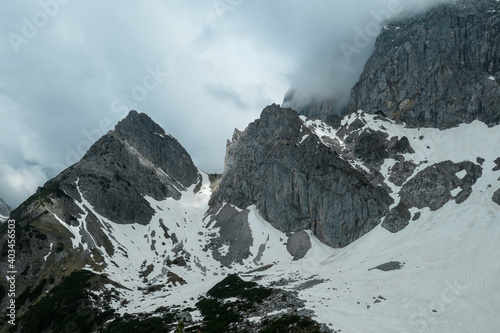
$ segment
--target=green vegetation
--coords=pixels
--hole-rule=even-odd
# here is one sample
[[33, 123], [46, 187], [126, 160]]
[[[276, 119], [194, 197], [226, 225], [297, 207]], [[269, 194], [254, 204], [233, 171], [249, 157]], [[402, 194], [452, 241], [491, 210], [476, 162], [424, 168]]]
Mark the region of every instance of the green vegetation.
[[[205, 298], [199, 301], [196, 305], [204, 317], [204, 324], [201, 330], [204, 333], [227, 332], [231, 323], [240, 322], [244, 319], [238, 312], [252, 309], [254, 305], [259, 303], [272, 294], [273, 290], [259, 286], [256, 282], [247, 282], [243, 280], [236, 275], [233, 274], [228, 276], [223, 280], [210, 289], [206, 294], [212, 298]], [[233, 302], [224, 302], [224, 299], [237, 297], [240, 300]]]
[[28, 299], [31, 292], [31, 290], [29, 286], [16, 298], [16, 309], [18, 309], [23, 306]]
[[235, 274], [230, 274], [225, 279], [218, 283], [206, 293], [208, 295], [218, 299], [224, 298], [237, 297], [244, 298], [250, 301], [256, 302], [260, 302], [272, 294], [272, 289], [265, 288], [260, 286], [254, 282], [247, 282], [238, 277], [239, 276]]
[[[86, 290], [91, 286], [90, 280], [97, 276], [93, 273], [88, 271], [76, 271], [67, 277], [46, 296], [30, 307], [28, 311], [20, 318], [21, 331], [28, 333], [36, 333], [45, 331], [56, 332], [78, 331], [85, 332], [90, 332], [101, 325], [104, 321], [112, 315], [112, 312], [99, 313], [93, 308], [88, 299]], [[31, 296], [33, 298], [44, 288], [39, 286], [32, 291]]]
[[0, 300], [4, 299], [3, 298], [7, 293], [6, 289], [3, 284], [0, 284]]
[[230, 324], [236, 322], [240, 322], [244, 318], [235, 311], [238, 310], [238, 304], [230, 303], [225, 304], [215, 299], [201, 299], [196, 305], [204, 317], [204, 324], [201, 330], [204, 333], [212, 333], [227, 332]]
[[47, 281], [46, 279], [42, 279], [42, 280], [38, 286], [32, 291], [29, 297], [29, 301], [32, 302], [36, 300], [42, 293], [44, 286], [46, 285]]
[[[146, 333], [180, 332], [195, 333], [245, 332], [248, 327], [243, 324], [244, 316], [255, 309], [263, 301], [273, 293], [273, 289], [265, 288], [254, 282], [246, 282], [236, 275], [230, 275], [210, 289], [207, 293], [207, 297], [200, 300], [196, 305], [204, 317], [203, 324], [185, 328], [184, 322], [180, 321], [168, 307], [160, 307], [153, 314], [133, 315], [125, 315], [115, 319], [103, 328], [104, 323], [113, 317], [114, 313], [110, 310], [103, 313], [91, 306], [87, 291], [97, 284], [102, 283], [105, 278], [88, 271], [75, 271], [65, 278], [45, 296], [33, 305], [29, 309], [19, 320], [19, 328], [21, 332], [89, 332], [98, 331], [102, 333], [119, 333], [123, 332]], [[291, 332], [290, 333], [320, 332], [320, 325], [310, 318], [297, 315], [285, 315], [277, 319], [264, 320], [262, 328], [258, 332], [267, 333]], [[44, 278], [37, 286], [24, 292], [23, 298], [33, 301], [39, 298], [47, 284], [54, 282]], [[184, 309], [189, 312], [195, 309]], [[228, 298], [236, 298], [229, 302]], [[12, 327], [12, 332], [17, 329]]]
[[168, 314], [162, 317], [144, 318], [140, 318], [129, 316], [125, 316], [117, 319], [110, 323], [101, 333], [120, 333], [124, 332], [145, 333], [160, 333], [169, 332], [173, 327], [174, 321], [174, 317], [172, 314]]
[[175, 330], [174, 333], [182, 333], [186, 332], [184, 330], [185, 326], [183, 321], [180, 321]]

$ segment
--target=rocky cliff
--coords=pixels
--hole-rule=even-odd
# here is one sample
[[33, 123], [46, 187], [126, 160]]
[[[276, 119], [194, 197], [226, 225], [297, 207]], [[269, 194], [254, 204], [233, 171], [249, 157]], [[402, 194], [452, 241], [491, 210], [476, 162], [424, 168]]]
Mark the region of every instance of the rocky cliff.
[[359, 80], [352, 90], [348, 113], [360, 109], [370, 113], [381, 113], [392, 119], [402, 121], [412, 127], [424, 127], [449, 128], [478, 119], [492, 126], [500, 123], [500, 56], [500, 41], [498, 37], [500, 33], [500, 2], [492, 0], [463, 1], [453, 4], [439, 6], [417, 17], [387, 24], [378, 38], [373, 53], [367, 62]]
[[348, 106], [338, 106], [330, 98], [318, 98], [305, 102], [296, 97], [301, 93], [292, 89], [284, 96], [283, 105], [291, 108], [308, 117], [328, 121], [329, 117], [346, 112], [350, 113], [360, 110], [370, 113], [379, 113], [391, 119], [404, 122], [411, 127], [433, 127], [443, 129], [452, 127], [478, 119], [492, 126], [500, 123], [500, 115], [497, 111], [500, 106], [500, 61], [498, 55], [500, 51], [500, 42], [497, 37], [500, 33], [500, 2], [493, 0], [483, 0], [477, 1], [461, 0], [453, 3], [437, 6], [417, 16], [387, 22], [376, 41], [373, 53], [366, 63], [358, 81], [352, 89]]
[[264, 109], [259, 119], [249, 125], [244, 132], [235, 131], [232, 142], [228, 143], [224, 173], [217, 190], [212, 199], [214, 203], [227, 202], [235, 205], [242, 209], [255, 204], [262, 216], [280, 231], [295, 232], [303, 230], [312, 230], [315, 235], [326, 244], [336, 247], [347, 245], [372, 229], [380, 222], [380, 218], [385, 215], [392, 200], [382, 188], [373, 185], [362, 172], [354, 168], [338, 155], [336, 151], [327, 146], [305, 126], [295, 111], [272, 105]]

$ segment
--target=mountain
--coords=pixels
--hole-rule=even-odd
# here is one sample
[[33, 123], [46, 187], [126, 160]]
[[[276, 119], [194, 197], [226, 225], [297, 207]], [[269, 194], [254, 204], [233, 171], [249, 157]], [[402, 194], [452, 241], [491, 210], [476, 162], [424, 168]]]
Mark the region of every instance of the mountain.
[[373, 52], [366, 64], [359, 80], [352, 90], [348, 111], [353, 112], [360, 109], [370, 113], [381, 112], [391, 119], [402, 121], [413, 127], [435, 127], [443, 129], [452, 127], [478, 119], [491, 126], [500, 124], [500, 115], [498, 111], [500, 104], [500, 60], [498, 56], [500, 49], [500, 42], [497, 37], [500, 33], [500, 18], [497, 14], [500, 9], [500, 2], [493, 0], [460, 1], [453, 5], [442, 5], [414, 18], [388, 24], [378, 38]]
[[492, 126], [500, 124], [500, 116], [497, 111], [500, 106], [500, 61], [497, 55], [500, 51], [500, 43], [497, 37], [500, 33], [499, 2], [495, 0], [483, 0], [477, 1], [461, 0], [450, 4], [439, 5], [417, 16], [385, 22], [385, 26], [376, 41], [374, 49], [366, 64], [358, 81], [352, 89], [346, 110], [339, 108], [331, 98], [314, 99], [308, 103], [297, 97], [301, 92], [292, 89], [284, 96], [283, 105], [291, 107], [309, 118], [321, 119], [326, 121], [338, 114], [351, 113], [361, 110], [374, 114], [380, 113], [391, 119], [401, 121], [412, 127], [432, 127], [444, 129], [449, 128], [478, 119]]
[[[456, 100], [456, 109], [448, 105], [446, 92], [437, 100], [439, 120], [415, 115], [426, 110], [423, 106], [394, 115], [389, 107], [378, 110], [372, 108], [378, 95], [358, 94], [370, 82], [393, 74], [381, 54], [388, 33], [403, 34], [410, 44], [420, 41], [412, 22], [427, 22], [434, 35], [449, 36], [447, 27], [436, 19], [445, 12], [457, 23], [470, 22], [470, 32], [481, 21], [496, 3], [486, 1], [439, 7], [396, 28], [389, 25], [377, 41], [374, 54], [364, 69], [373, 75], [362, 75], [352, 94], [352, 100], [366, 99], [366, 111], [352, 109], [346, 115], [321, 120], [301, 114], [292, 108], [271, 104], [243, 131], [236, 130], [227, 145], [223, 174], [208, 174], [197, 168], [185, 148], [145, 114], [132, 111], [117, 126], [93, 144], [81, 160], [48, 182], [9, 215], [15, 222], [15, 261], [9, 258], [8, 226], [0, 224], [1, 272], [16, 271], [14, 280], [0, 280], [0, 304], [6, 311], [0, 322], [2, 332], [162, 332], [167, 331], [210, 332], [495, 332], [500, 325], [497, 314], [500, 307], [500, 252], [497, 247], [500, 240], [500, 125], [495, 125], [498, 109], [475, 109], [477, 89], [469, 100]], [[414, 74], [428, 75], [423, 72], [396, 72], [400, 91], [409, 79], [423, 91], [432, 83], [452, 86], [448, 76], [429, 75], [429, 81], [414, 80]], [[470, 76], [472, 82], [485, 73], [478, 66]], [[467, 18], [461, 6], [476, 8]], [[9, 295], [13, 285], [16, 291], [16, 299]], [[464, 93], [479, 86], [462, 87]], [[15, 300], [15, 311], [7, 307]], [[494, 101], [489, 94], [481, 100]]]
[[7, 205], [0, 197], [0, 223], [5, 221], [8, 219], [11, 209], [9, 205]]
[[[224, 174], [210, 176], [195, 168], [184, 149], [147, 116], [134, 111], [92, 146], [83, 159], [46, 184], [10, 215], [16, 220], [17, 248], [18, 332], [61, 331], [61, 327], [77, 327], [87, 331], [139, 331], [138, 320], [150, 331], [155, 327], [171, 331], [182, 321], [195, 332], [199, 327], [204, 332], [247, 331], [298, 324], [307, 327], [302, 331], [419, 331], [473, 331], [478, 327], [489, 332], [500, 324], [495, 315], [500, 303], [496, 276], [500, 271], [500, 254], [496, 249], [499, 238], [500, 161], [494, 143], [500, 139], [500, 126], [490, 127], [478, 121], [447, 130], [405, 127], [386, 118], [361, 112], [344, 117], [338, 129], [300, 115], [293, 110], [271, 105], [243, 132], [236, 131], [233, 140], [228, 143]], [[126, 208], [130, 217], [122, 218], [112, 207]], [[1, 229], [1, 240], [6, 258], [6, 228]], [[336, 236], [346, 244], [330, 243]], [[3, 293], [2, 306], [9, 300]], [[352, 320], [359, 313], [363, 319]]]

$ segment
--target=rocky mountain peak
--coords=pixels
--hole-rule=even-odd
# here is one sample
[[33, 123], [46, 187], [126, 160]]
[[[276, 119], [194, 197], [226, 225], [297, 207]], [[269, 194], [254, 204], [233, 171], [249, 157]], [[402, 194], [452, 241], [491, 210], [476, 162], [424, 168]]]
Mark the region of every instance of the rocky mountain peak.
[[[9, 215], [15, 222], [15, 246], [7, 223], [0, 223], [1, 271], [11, 270], [10, 263], [15, 260], [16, 327], [7, 327], [5, 319], [0, 321], [0, 331], [47, 332], [72, 327], [83, 332], [170, 331], [236, 332], [277, 331], [309, 332], [424, 331], [469, 332], [498, 330], [498, 288], [500, 225], [500, 163], [497, 146], [500, 141], [500, 126], [492, 126], [498, 121], [498, 39], [489, 33], [498, 31], [499, 0], [458, 1], [453, 5], [443, 5], [414, 18], [387, 25], [353, 93], [352, 111], [343, 117], [330, 115], [328, 101], [317, 101], [302, 110], [271, 104], [243, 131], [236, 130], [227, 145], [225, 167], [222, 176], [198, 171], [186, 150], [147, 115], [133, 111], [90, 148], [81, 160], [47, 183]], [[7, 319], [11, 298], [6, 291], [14, 285], [13, 278], [0, 280], [0, 304]], [[4, 202], [0, 198], [0, 219]]]
[[145, 113], [139, 113], [135, 110], [131, 110], [125, 118], [118, 122], [114, 130], [123, 134], [128, 137], [133, 138], [141, 138], [148, 135], [152, 133], [162, 135], [166, 132]]
[[196, 182], [198, 178], [198, 172], [190, 156], [178, 141], [170, 135], [165, 132], [163, 128], [153, 121], [148, 115], [132, 110], [124, 119], [117, 124], [114, 130], [115, 135], [123, 139], [141, 154], [152, 162], [156, 166], [162, 169], [165, 173], [185, 187], [189, 186]]
[[[116, 127], [98, 140], [87, 152], [79, 162], [64, 171], [55, 178], [47, 182], [34, 197], [56, 195], [56, 199], [67, 200], [70, 207], [66, 215], [68, 219], [81, 213], [72, 201], [87, 200], [99, 214], [113, 221], [124, 224], [132, 223], [147, 224], [155, 212], [144, 197], [148, 196], [160, 201], [168, 197], [179, 199], [183, 190], [197, 182], [199, 177], [198, 171], [187, 152], [176, 139], [165, 133], [163, 129], [146, 115], [131, 111]], [[28, 204], [24, 203], [18, 210], [22, 211], [29, 210], [32, 200], [28, 200]]]

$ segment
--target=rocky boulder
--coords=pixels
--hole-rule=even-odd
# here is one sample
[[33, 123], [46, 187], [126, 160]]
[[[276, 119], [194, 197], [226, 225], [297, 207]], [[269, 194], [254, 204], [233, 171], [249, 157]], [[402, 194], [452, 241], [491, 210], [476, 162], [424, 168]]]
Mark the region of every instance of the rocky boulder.
[[498, 190], [494, 193], [494, 194], [492, 198], [493, 202], [494, 202], [499, 205], [500, 205], [500, 189]]
[[[430, 166], [421, 171], [403, 185], [400, 191], [401, 202], [408, 208], [414, 207], [421, 208], [427, 207], [434, 211], [440, 208], [453, 198], [458, 203], [465, 201], [472, 192], [471, 188], [482, 174], [482, 169], [480, 166], [468, 161], [458, 163], [454, 163], [450, 161], [445, 161], [440, 163]], [[451, 192], [456, 189], [461, 189], [455, 196]]]
[[404, 204], [400, 202], [397, 206], [393, 208], [385, 218], [381, 226], [393, 233], [398, 232], [402, 230], [408, 225], [411, 218], [411, 214], [408, 209]]

